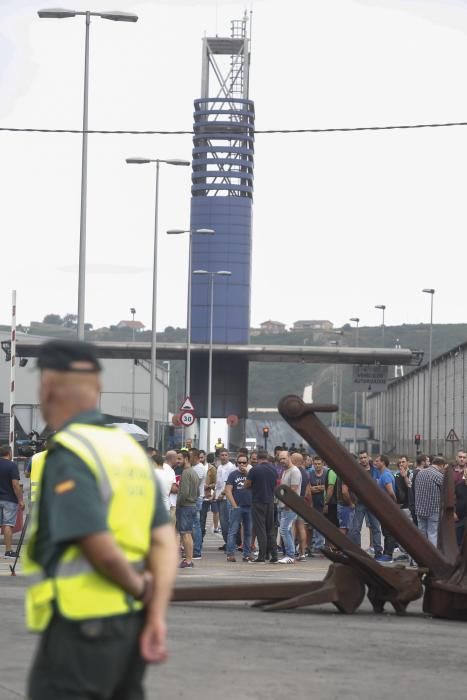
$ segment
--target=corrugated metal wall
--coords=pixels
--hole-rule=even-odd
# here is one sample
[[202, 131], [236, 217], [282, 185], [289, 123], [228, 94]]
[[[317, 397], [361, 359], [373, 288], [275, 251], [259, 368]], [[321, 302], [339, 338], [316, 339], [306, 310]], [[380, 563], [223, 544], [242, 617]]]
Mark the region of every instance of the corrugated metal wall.
[[[431, 405], [432, 437], [430, 446], [428, 439], [428, 418], [429, 374], [427, 365], [403, 377], [393, 381], [385, 393], [368, 395], [367, 400], [367, 422], [374, 427], [375, 439], [380, 439], [382, 425], [383, 448], [385, 452], [400, 454], [414, 454], [416, 450], [414, 439], [417, 433], [423, 437], [420, 447], [422, 452], [441, 453], [450, 459], [460, 447], [464, 447], [467, 430], [465, 421], [467, 345], [458, 347], [434, 360], [432, 364], [432, 400]], [[454, 442], [445, 440], [452, 429], [460, 440]], [[381, 410], [384, 416], [381, 422]]]

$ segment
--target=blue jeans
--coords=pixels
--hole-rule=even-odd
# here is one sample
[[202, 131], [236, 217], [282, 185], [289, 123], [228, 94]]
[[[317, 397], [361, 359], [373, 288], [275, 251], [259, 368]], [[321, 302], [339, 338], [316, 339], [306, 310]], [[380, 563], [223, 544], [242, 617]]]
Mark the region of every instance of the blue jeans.
[[438, 541], [438, 528], [439, 514], [438, 512], [428, 516], [422, 516], [417, 514], [418, 526], [419, 529], [435, 547], [437, 547]]
[[368, 517], [369, 526], [373, 536], [373, 545], [375, 553], [375, 556], [382, 554], [381, 533], [381, 527], [379, 522], [371, 512], [366, 507], [363, 503], [358, 502], [355, 507], [348, 533], [349, 539], [357, 545], [361, 547], [361, 530], [365, 517]]
[[338, 512], [339, 528], [349, 530], [353, 517], [353, 509], [348, 505], [338, 504], [337, 511]]
[[251, 506], [239, 506], [236, 508], [231, 508], [226, 550], [226, 554], [230, 556], [234, 555], [236, 547], [236, 537], [241, 524], [243, 524], [243, 557], [249, 557], [251, 549], [252, 527], [252, 519]]
[[224, 540], [225, 544], [227, 544], [227, 542], [229, 527], [230, 513], [232, 509], [230, 503], [226, 499], [224, 500], [218, 501], [219, 505], [219, 517], [222, 536]]
[[200, 515], [203, 503], [203, 497], [198, 497], [196, 504], [196, 514], [193, 525], [193, 556], [197, 557], [201, 556], [202, 550], [203, 539], [202, 535], [200, 519]]
[[286, 558], [287, 557], [294, 559], [295, 555], [295, 546], [294, 539], [292, 535], [292, 526], [298, 515], [293, 511], [282, 509], [280, 512], [280, 532], [284, 545]]

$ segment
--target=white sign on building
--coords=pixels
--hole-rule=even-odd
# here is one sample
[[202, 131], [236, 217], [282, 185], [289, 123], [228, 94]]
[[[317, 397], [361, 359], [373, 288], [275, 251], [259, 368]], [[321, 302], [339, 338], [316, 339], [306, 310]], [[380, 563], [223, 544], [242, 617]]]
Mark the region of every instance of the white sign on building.
[[386, 391], [388, 378], [388, 365], [367, 364], [363, 365], [353, 365], [353, 390], [362, 392], [371, 391], [375, 392], [382, 391]]

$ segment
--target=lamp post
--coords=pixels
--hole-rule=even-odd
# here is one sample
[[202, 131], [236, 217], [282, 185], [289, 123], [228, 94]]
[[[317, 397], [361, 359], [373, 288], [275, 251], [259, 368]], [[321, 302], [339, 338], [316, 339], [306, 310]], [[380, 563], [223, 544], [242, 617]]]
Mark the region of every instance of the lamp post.
[[430, 317], [429, 340], [429, 377], [428, 381], [429, 385], [428, 390], [428, 433], [427, 437], [428, 447], [428, 453], [431, 453], [432, 429], [432, 341], [433, 319], [433, 308], [435, 289], [431, 288], [426, 288], [422, 290], [422, 292], [430, 295]]
[[[357, 391], [354, 391], [354, 429], [353, 450], [356, 455], [357, 449]], [[359, 326], [360, 318], [356, 317], [351, 317], [350, 321], [355, 323], [356, 325], [355, 346], [358, 347], [359, 345]]]
[[187, 313], [187, 340], [186, 363], [186, 368], [185, 387], [186, 397], [190, 397], [191, 391], [191, 323], [192, 319], [191, 310], [191, 295], [192, 273], [192, 244], [193, 234], [206, 235], [212, 235], [216, 232], [213, 229], [203, 228], [197, 229], [174, 229], [166, 231], [168, 235], [179, 235], [189, 233], [189, 252], [188, 275]]
[[[338, 367], [335, 362], [332, 367], [332, 394], [331, 403], [336, 404], [338, 400], [337, 391], [337, 371]], [[332, 413], [331, 420], [331, 427], [336, 434], [337, 417], [335, 413]], [[339, 343], [338, 339], [329, 341], [329, 345], [337, 347]]]
[[[136, 364], [135, 362], [135, 358], [133, 358], [132, 369], [132, 422], [134, 425], [135, 419], [135, 368]], [[135, 328], [134, 326], [136, 310], [135, 308], [131, 307], [130, 312], [132, 316], [132, 342], [134, 346], [135, 340]]]
[[[383, 452], [383, 445], [384, 441], [383, 437], [384, 427], [384, 412], [383, 407], [384, 403], [383, 398], [383, 392], [380, 392], [380, 425], [379, 434], [380, 432], [379, 441], [379, 451], [381, 455]], [[382, 347], [385, 348], [385, 315], [386, 305], [383, 304], [379, 305], [375, 305], [375, 309], [382, 310], [382, 337]]]
[[54, 19], [63, 19], [78, 16], [85, 16], [84, 86], [83, 111], [81, 178], [80, 226], [79, 247], [79, 255], [77, 329], [78, 339], [84, 340], [85, 309], [86, 237], [87, 202], [87, 162], [88, 140], [88, 106], [89, 84], [89, 41], [91, 17], [97, 17], [108, 20], [126, 22], [135, 22], [139, 19], [136, 14], [115, 11], [105, 12], [80, 11], [64, 9], [43, 9], [38, 11], [39, 18]]
[[157, 339], [156, 332], [157, 310], [157, 280], [158, 226], [159, 192], [159, 181], [160, 163], [164, 164], [178, 166], [190, 166], [190, 162], [185, 160], [175, 159], [157, 159], [136, 157], [126, 159], [127, 164], [142, 165], [156, 163], [156, 169], [155, 204], [154, 211], [154, 236], [153, 259], [153, 277], [152, 300], [152, 324], [151, 347], [151, 369], [148, 428], [148, 437], [149, 445], [155, 447], [155, 399], [157, 379], [157, 369], [156, 365], [157, 357]]
[[215, 276], [231, 276], [233, 272], [225, 270], [221, 270], [214, 272], [209, 272], [205, 270], [196, 270], [191, 274], [196, 275], [209, 275], [209, 302], [210, 306], [209, 327], [209, 353], [208, 376], [207, 416], [207, 430], [206, 449], [208, 453], [210, 451], [211, 429], [212, 405], [212, 361], [213, 339], [213, 323], [214, 301], [214, 280]]

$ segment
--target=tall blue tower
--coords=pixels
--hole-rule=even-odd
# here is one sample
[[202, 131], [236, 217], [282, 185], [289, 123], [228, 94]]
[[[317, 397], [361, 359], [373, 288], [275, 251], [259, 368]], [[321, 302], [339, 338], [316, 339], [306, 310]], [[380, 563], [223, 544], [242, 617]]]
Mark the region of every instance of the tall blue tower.
[[[214, 276], [213, 342], [219, 344], [245, 344], [249, 342], [251, 269], [253, 175], [254, 165], [254, 104], [249, 98], [249, 72], [250, 50], [246, 15], [240, 20], [231, 21], [231, 37], [207, 37], [203, 38], [201, 98], [194, 101], [194, 122], [191, 215], [190, 229], [208, 228], [216, 231], [213, 236], [193, 236], [192, 270], [202, 269], [211, 272], [226, 270], [232, 273], [230, 277]], [[245, 418], [248, 371], [247, 362], [216, 355], [213, 373], [213, 417], [227, 416], [230, 412]], [[208, 343], [210, 310], [208, 276], [194, 275], [192, 279], [192, 342]], [[192, 365], [192, 394], [203, 415], [205, 405], [206, 361], [199, 357]]]

